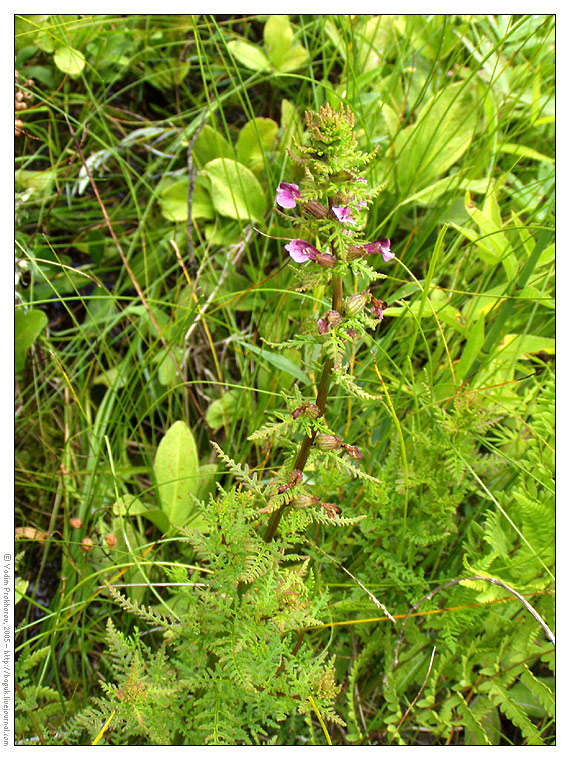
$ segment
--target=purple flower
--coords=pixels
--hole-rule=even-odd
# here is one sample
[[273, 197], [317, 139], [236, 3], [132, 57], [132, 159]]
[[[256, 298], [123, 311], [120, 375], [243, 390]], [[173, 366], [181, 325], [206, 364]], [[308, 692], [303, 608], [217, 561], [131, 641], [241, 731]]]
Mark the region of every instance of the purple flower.
[[383, 238], [373, 243], [364, 245], [364, 249], [370, 254], [381, 253], [386, 263], [395, 257], [395, 254], [391, 251], [390, 246], [390, 239]]
[[348, 207], [340, 207], [332, 206], [331, 209], [337, 218], [341, 223], [355, 223], [352, 215], [352, 210]]
[[319, 251], [308, 242], [300, 239], [294, 239], [284, 246], [292, 259], [298, 263], [303, 263], [308, 260], [317, 261], [317, 256], [321, 255]]
[[277, 189], [276, 203], [285, 208], [294, 208], [301, 197], [298, 185], [291, 183], [282, 182]]

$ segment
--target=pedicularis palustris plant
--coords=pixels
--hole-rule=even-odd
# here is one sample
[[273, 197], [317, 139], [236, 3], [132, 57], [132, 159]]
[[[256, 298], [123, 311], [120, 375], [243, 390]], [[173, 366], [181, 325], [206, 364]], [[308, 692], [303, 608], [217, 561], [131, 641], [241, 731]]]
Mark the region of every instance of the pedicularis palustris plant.
[[[276, 203], [285, 209], [292, 223], [300, 225], [310, 240], [294, 238], [284, 248], [300, 269], [303, 291], [325, 285], [330, 293], [330, 308], [319, 316], [313, 330], [281, 345], [296, 346], [318, 343], [322, 345], [320, 378], [316, 399], [289, 398], [291, 419], [305, 434], [277, 492], [262, 511], [271, 514], [265, 537], [268, 542], [274, 537], [280, 521], [289, 509], [310, 509], [335, 520], [342, 512], [338, 505], [323, 502], [317, 495], [309, 493], [303, 485], [303, 471], [310, 456], [334, 454], [336, 458], [349, 457], [360, 459], [362, 455], [357, 447], [348, 443], [327, 427], [324, 418], [327, 396], [333, 382], [343, 385], [351, 394], [369, 398], [348, 373], [342, 362], [346, 348], [367, 331], [376, 327], [386, 305], [367, 289], [345, 295], [345, 283], [365, 281], [366, 285], [382, 276], [369, 262], [378, 253], [386, 263], [394, 257], [387, 238], [365, 243], [362, 230], [368, 206], [381, 188], [371, 188], [363, 172], [373, 156], [359, 151], [353, 129], [355, 116], [347, 109], [332, 110], [327, 104], [316, 114], [305, 114], [310, 137], [305, 146], [296, 145], [290, 157], [303, 167], [305, 176], [301, 185], [282, 182], [277, 190]], [[275, 431], [275, 426], [268, 426], [251, 438]], [[279, 425], [288, 422], [282, 418]]]

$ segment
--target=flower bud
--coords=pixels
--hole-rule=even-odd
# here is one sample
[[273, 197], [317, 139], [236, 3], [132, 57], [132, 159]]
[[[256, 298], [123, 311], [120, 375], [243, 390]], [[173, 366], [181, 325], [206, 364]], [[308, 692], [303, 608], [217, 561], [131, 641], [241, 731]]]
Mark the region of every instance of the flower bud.
[[340, 447], [342, 443], [342, 440], [336, 436], [323, 433], [318, 433], [314, 440], [314, 444], [318, 449], [328, 451], [336, 449]]
[[86, 537], [82, 539], [81, 544], [81, 548], [86, 552], [90, 552], [93, 548], [93, 542], [90, 537]]
[[360, 293], [346, 298], [344, 302], [344, 312], [349, 317], [354, 317], [365, 308], [370, 298], [369, 293]]
[[79, 529], [83, 527], [83, 523], [81, 519], [77, 517], [73, 517], [69, 519], [69, 523], [73, 529]]
[[105, 542], [109, 548], [113, 548], [116, 545], [117, 541], [116, 537], [112, 532], [105, 537]]

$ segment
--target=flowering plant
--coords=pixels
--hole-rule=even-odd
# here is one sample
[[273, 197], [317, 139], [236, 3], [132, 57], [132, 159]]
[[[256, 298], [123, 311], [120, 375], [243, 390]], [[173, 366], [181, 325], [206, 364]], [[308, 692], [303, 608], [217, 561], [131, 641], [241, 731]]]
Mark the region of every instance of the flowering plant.
[[[394, 258], [389, 238], [366, 243], [361, 240], [366, 211], [380, 188], [372, 189], [362, 173], [373, 156], [359, 151], [353, 131], [354, 115], [342, 106], [336, 112], [327, 104], [316, 114], [305, 114], [310, 137], [306, 146], [297, 145], [290, 157], [304, 168], [304, 179], [301, 185], [282, 181], [276, 191], [276, 202], [291, 221], [310, 233], [314, 243], [301, 238], [293, 238], [283, 247], [302, 273], [303, 283], [299, 289], [314, 288], [324, 283], [331, 291], [331, 307], [316, 319], [315, 329], [311, 335], [300, 335], [280, 346], [290, 346], [321, 342], [323, 359], [316, 401], [308, 401], [297, 396], [289, 400], [292, 410], [289, 420], [281, 419], [279, 427], [302, 425], [304, 437], [274, 496], [260, 512], [271, 514], [266, 533], [266, 541], [273, 539], [282, 516], [290, 509], [320, 509], [319, 517], [338, 522], [342, 509], [308, 493], [303, 482], [303, 471], [310, 456], [321, 454], [340, 458], [343, 453], [360, 460], [362, 453], [356, 446], [345, 442], [325, 425], [324, 421], [325, 405], [332, 381], [342, 384], [350, 393], [366, 398], [371, 397], [358, 387], [343, 364], [346, 341], [353, 341], [370, 329], [374, 329], [384, 316], [385, 303], [367, 289], [344, 297], [344, 281], [351, 274], [353, 282], [364, 276], [370, 283], [384, 276], [373, 269], [368, 260], [379, 253], [386, 264]], [[249, 437], [259, 438], [273, 430], [276, 426], [269, 426]], [[350, 465], [349, 472], [358, 474], [358, 470]]]

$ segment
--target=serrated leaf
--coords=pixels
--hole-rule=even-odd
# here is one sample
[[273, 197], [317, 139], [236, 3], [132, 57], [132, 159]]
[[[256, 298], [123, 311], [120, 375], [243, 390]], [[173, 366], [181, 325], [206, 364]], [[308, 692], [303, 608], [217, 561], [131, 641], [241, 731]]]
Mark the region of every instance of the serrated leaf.
[[66, 46], [57, 47], [53, 57], [54, 62], [58, 69], [72, 77], [76, 77], [80, 75], [85, 65], [85, 58], [81, 52], [73, 48]]
[[168, 430], [159, 445], [155, 456], [154, 469], [161, 505], [171, 524], [183, 526], [188, 525], [196, 514], [196, 506], [190, 495], [196, 496], [199, 488], [199, 465], [197, 449], [191, 430], [185, 422], [177, 421]]
[[231, 54], [241, 63], [248, 68], [257, 71], [269, 71], [271, 68], [270, 62], [263, 52], [253, 45], [241, 40], [230, 41], [227, 46]]
[[231, 159], [218, 158], [207, 163], [202, 172], [210, 181], [210, 194], [215, 210], [221, 215], [233, 219], [262, 221], [266, 204], [264, 192], [254, 174], [245, 166]]
[[28, 350], [46, 326], [48, 321], [47, 316], [43, 311], [37, 309], [33, 309], [26, 312], [19, 310], [15, 312], [14, 335], [15, 340], [14, 349], [14, 354], [15, 372], [17, 373], [23, 370], [25, 365], [26, 355]]

